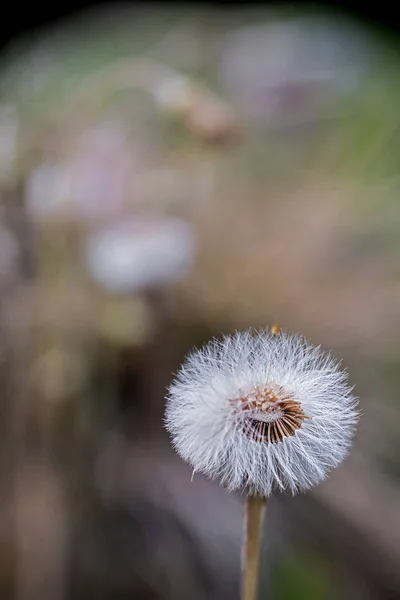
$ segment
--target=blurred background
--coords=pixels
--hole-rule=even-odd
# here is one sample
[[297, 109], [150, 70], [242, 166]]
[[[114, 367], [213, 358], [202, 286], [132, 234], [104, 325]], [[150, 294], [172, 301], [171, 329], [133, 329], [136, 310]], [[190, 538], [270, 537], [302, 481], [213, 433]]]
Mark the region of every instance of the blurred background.
[[196, 474], [174, 454], [162, 425], [165, 391], [186, 352], [216, 335], [247, 327], [266, 327], [278, 322], [284, 330], [299, 331], [344, 359], [364, 413], [351, 457], [312, 493], [295, 498], [276, 495], [268, 504], [259, 598], [274, 600], [394, 599], [400, 596], [399, 439], [400, 344], [399, 287], [400, 223], [400, 57], [397, 39], [335, 11], [266, 6], [243, 8], [123, 6], [108, 4], [14, 38], [2, 52], [0, 66], [0, 470], [0, 598], [23, 600], [163, 600], [238, 599], [243, 496], [226, 494], [219, 486]]

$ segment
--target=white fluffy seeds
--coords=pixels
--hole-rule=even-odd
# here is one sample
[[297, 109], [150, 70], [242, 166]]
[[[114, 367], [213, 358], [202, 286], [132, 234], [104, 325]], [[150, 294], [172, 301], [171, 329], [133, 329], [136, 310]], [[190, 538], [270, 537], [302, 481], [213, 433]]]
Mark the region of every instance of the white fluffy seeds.
[[303, 336], [264, 331], [258, 334], [244, 332], [213, 341], [202, 349], [194, 352], [186, 359], [169, 391], [166, 414], [166, 426], [172, 436], [174, 446], [182, 458], [191, 464], [194, 470], [218, 479], [229, 491], [246, 488], [248, 492], [268, 496], [275, 489], [296, 493], [307, 489], [323, 480], [331, 469], [339, 465], [349, 450], [358, 418], [357, 402], [347, 381], [347, 376], [332, 357], [309, 343]]

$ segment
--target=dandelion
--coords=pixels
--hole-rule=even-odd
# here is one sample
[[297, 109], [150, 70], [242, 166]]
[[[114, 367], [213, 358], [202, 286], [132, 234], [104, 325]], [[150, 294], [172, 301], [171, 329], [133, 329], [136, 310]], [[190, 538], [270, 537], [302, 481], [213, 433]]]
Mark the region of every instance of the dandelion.
[[204, 473], [212, 478], [218, 478], [229, 491], [245, 488], [262, 496], [269, 496], [274, 489], [295, 493], [307, 489], [323, 480], [332, 468], [339, 464], [348, 452], [357, 420], [356, 402], [344, 371], [340, 370], [338, 362], [319, 347], [313, 347], [303, 336], [265, 331], [257, 335], [246, 332], [224, 337], [221, 341], [214, 340], [204, 348], [193, 353], [187, 358], [170, 390], [166, 414], [166, 425], [172, 436], [174, 446], [183, 459], [190, 463], [195, 471]]
[[249, 584], [252, 589], [244, 594], [244, 598], [253, 598], [258, 557], [259, 533], [263, 513], [260, 499], [268, 497], [275, 489], [294, 494], [308, 489], [324, 480], [332, 469], [340, 464], [349, 451], [358, 418], [357, 401], [353, 394], [345, 371], [341, 369], [338, 361], [300, 335], [286, 334], [275, 325], [271, 330], [258, 333], [242, 332], [216, 340], [189, 355], [170, 387], [166, 412], [166, 424], [177, 452], [197, 471], [220, 481], [228, 491], [245, 490], [253, 502], [248, 506], [247, 521], [251, 539], [247, 545], [247, 563], [252, 562], [253, 575]]

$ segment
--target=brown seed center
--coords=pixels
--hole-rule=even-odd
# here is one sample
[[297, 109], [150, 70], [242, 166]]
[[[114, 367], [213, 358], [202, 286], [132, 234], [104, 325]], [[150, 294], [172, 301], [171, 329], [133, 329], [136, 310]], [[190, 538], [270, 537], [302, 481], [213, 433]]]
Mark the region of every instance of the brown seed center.
[[262, 389], [257, 387], [251, 393], [239, 399], [239, 410], [240, 418], [238, 422], [244, 434], [253, 441], [268, 443], [277, 443], [282, 441], [286, 437], [293, 436], [297, 430], [301, 428], [303, 421], [308, 418], [302, 409], [301, 404], [290, 395], [286, 394], [282, 387], [273, 390], [266, 387]]

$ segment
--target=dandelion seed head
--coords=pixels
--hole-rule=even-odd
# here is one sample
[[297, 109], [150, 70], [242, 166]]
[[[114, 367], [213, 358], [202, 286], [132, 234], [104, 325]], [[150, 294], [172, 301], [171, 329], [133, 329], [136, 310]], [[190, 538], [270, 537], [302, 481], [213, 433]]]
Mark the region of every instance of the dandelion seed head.
[[170, 388], [167, 403], [165, 423], [177, 451], [194, 469], [220, 481], [229, 491], [246, 488], [248, 492], [268, 496], [275, 490], [297, 493], [321, 482], [333, 468], [340, 464], [349, 451], [358, 419], [357, 402], [348, 383], [347, 375], [334, 358], [309, 342], [301, 335], [290, 335], [277, 328], [259, 333], [241, 332], [211, 342], [201, 349], [194, 351], [187, 357]]
[[236, 411], [238, 424], [242, 427], [242, 431], [251, 439], [255, 441], [271, 443], [277, 443], [282, 441], [286, 437], [294, 435], [297, 429], [301, 427], [303, 420], [307, 418], [302, 409], [300, 403], [289, 395], [287, 395], [282, 387], [274, 390], [265, 386], [262, 390], [258, 385], [252, 392], [233, 403]]

